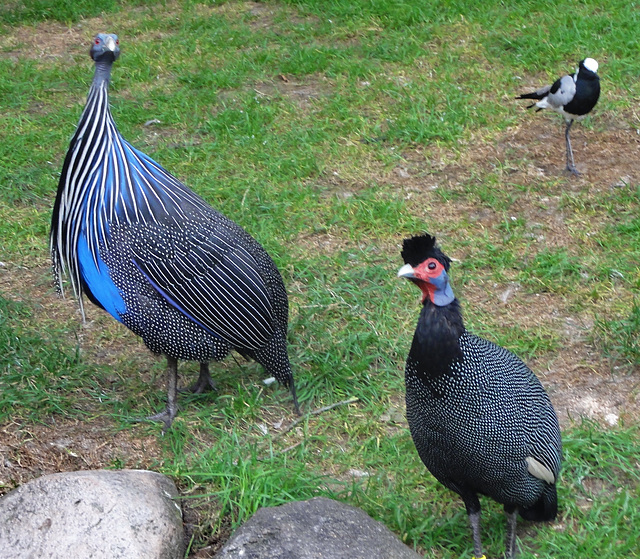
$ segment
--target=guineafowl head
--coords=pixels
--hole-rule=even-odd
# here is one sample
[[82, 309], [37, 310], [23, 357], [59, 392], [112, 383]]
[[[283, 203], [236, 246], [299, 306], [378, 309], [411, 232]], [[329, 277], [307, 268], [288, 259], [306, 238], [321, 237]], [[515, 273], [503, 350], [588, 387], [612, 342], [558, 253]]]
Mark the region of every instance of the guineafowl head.
[[120, 54], [120, 50], [118, 36], [114, 34], [99, 33], [94, 37], [92, 46], [90, 50], [90, 54], [93, 60], [97, 62], [112, 62], [116, 60]]
[[440, 262], [448, 272], [451, 260], [441, 250], [436, 244], [436, 237], [425, 234], [408, 238], [403, 241], [403, 247], [401, 255], [405, 263], [415, 267], [430, 258], [434, 258]]
[[404, 277], [418, 286], [423, 294], [423, 303], [429, 302], [440, 307], [447, 306], [456, 299], [449, 283], [448, 272], [451, 261], [449, 257], [444, 254], [436, 244], [436, 238], [427, 234], [419, 235], [404, 240], [401, 254], [405, 264], [398, 272], [398, 277]]

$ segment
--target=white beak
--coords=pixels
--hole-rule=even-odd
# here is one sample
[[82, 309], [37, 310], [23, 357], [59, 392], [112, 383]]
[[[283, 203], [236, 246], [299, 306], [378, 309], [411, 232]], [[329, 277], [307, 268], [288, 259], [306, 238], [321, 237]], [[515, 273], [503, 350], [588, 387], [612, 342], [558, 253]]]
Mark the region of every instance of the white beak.
[[410, 279], [415, 277], [413, 267], [409, 264], [405, 264], [404, 266], [400, 268], [397, 274], [398, 277], [402, 277]]
[[108, 49], [113, 52], [116, 50], [116, 43], [114, 39], [110, 36], [108, 36], [105, 41], [105, 44]]

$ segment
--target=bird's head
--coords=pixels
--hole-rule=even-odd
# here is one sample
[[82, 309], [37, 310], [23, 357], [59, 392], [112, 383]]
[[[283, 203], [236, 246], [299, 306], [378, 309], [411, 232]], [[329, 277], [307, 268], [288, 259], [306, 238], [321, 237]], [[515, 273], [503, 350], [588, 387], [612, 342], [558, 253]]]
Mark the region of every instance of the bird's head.
[[94, 37], [90, 53], [93, 60], [97, 62], [112, 62], [116, 60], [120, 54], [120, 50], [118, 36], [114, 34], [99, 33]]
[[450, 285], [447, 272], [450, 266], [451, 259], [445, 255], [436, 244], [436, 238], [427, 234], [419, 235], [404, 240], [401, 254], [405, 264], [398, 272], [398, 277], [404, 277], [418, 286], [423, 294], [423, 304], [428, 301], [437, 306], [446, 306], [456, 300]]
[[594, 74], [597, 73], [599, 67], [598, 63], [595, 59], [591, 58], [586, 58], [580, 62], [579, 67], [587, 70], [594, 73]]

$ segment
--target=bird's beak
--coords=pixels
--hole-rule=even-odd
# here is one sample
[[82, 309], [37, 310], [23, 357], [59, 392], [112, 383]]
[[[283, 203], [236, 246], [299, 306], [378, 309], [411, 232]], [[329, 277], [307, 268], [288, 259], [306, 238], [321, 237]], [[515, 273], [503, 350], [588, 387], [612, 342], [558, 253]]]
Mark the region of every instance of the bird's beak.
[[400, 268], [397, 274], [398, 277], [403, 277], [409, 279], [414, 279], [415, 277], [414, 271], [412, 266], [410, 264], [406, 264]]
[[105, 45], [110, 51], [115, 52], [117, 46], [115, 41], [112, 36], [108, 36], [105, 41]]

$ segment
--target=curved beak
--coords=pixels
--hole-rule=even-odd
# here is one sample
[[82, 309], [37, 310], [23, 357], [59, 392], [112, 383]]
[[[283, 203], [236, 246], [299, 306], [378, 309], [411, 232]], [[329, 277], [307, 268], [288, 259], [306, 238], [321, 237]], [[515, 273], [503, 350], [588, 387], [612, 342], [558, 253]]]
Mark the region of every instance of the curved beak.
[[110, 51], [115, 52], [117, 46], [116, 42], [113, 37], [109, 36], [108, 36], [105, 41], [105, 45]]
[[409, 279], [415, 279], [415, 276], [413, 268], [410, 264], [406, 264], [400, 268], [397, 274], [398, 277], [403, 277]]

